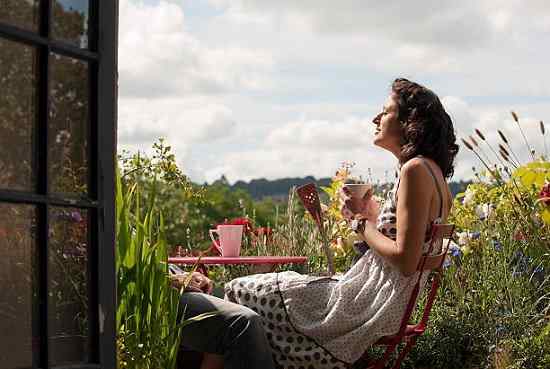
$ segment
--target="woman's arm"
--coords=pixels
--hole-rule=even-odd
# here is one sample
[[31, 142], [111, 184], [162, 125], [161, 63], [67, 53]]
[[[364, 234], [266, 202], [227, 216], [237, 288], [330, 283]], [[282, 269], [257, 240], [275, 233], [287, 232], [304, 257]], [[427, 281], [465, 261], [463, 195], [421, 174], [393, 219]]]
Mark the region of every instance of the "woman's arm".
[[430, 210], [433, 191], [433, 181], [423, 164], [418, 160], [412, 159], [402, 167], [398, 192], [397, 213], [397, 233], [396, 242], [380, 233], [373, 222], [367, 221], [362, 237], [372, 249], [396, 267], [404, 276], [410, 276], [416, 271], [421, 255]]

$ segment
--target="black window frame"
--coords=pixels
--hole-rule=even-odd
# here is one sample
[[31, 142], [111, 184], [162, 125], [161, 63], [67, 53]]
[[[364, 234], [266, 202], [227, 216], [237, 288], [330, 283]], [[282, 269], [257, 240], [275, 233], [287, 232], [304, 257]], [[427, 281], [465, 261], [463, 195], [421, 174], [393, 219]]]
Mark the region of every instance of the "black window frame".
[[[90, 363], [63, 366], [69, 368], [116, 369], [115, 319], [116, 307], [115, 235], [115, 181], [117, 116], [118, 0], [89, 0], [88, 33], [89, 49], [84, 49], [51, 38], [51, 20], [53, 0], [41, 0], [39, 6], [39, 22], [38, 32], [29, 31], [0, 22], [0, 38], [35, 47], [37, 58], [37, 107], [34, 122], [33, 158], [35, 165], [36, 184], [33, 192], [0, 189], [0, 203], [33, 204], [37, 210], [36, 244], [38, 252], [40, 343], [40, 356], [37, 364], [39, 368], [49, 368], [48, 343], [48, 232], [49, 227], [48, 210], [51, 206], [83, 208], [89, 212], [88, 223], [89, 318]], [[77, 199], [50, 192], [48, 180], [48, 99], [49, 60], [50, 52], [88, 62], [89, 75], [89, 121], [88, 144], [89, 150], [88, 199]]]

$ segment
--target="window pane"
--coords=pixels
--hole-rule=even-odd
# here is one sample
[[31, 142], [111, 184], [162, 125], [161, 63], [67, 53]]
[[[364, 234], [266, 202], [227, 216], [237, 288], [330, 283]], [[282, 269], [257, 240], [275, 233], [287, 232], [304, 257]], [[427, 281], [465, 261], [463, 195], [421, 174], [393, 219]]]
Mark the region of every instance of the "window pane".
[[0, 0], [0, 22], [3, 23], [33, 31], [37, 31], [39, 22], [39, 0]]
[[88, 24], [89, 4], [88, 0], [56, 0], [53, 4], [52, 27], [52, 34], [54, 38], [65, 41], [79, 47], [84, 48], [88, 48]]
[[32, 150], [33, 127], [35, 119], [36, 104], [35, 53], [34, 48], [0, 38], [0, 84], [1, 88], [0, 95], [0, 188], [15, 190], [32, 190], [34, 185]]
[[87, 269], [88, 249], [87, 211], [81, 209], [52, 207], [50, 211], [49, 270], [48, 286], [49, 290], [49, 315], [48, 319], [50, 351], [50, 364], [55, 366], [71, 363], [88, 362], [88, 273]]
[[20, 205], [0, 203], [0, 333], [0, 368], [25, 368], [36, 367], [39, 357], [39, 329], [37, 259], [35, 236], [36, 218], [35, 207], [28, 205]]
[[88, 179], [88, 137], [89, 120], [88, 101], [89, 95], [88, 66], [85, 62], [51, 53], [50, 60], [50, 78], [49, 87], [50, 91], [48, 164], [50, 188], [50, 192], [82, 195], [86, 195]]

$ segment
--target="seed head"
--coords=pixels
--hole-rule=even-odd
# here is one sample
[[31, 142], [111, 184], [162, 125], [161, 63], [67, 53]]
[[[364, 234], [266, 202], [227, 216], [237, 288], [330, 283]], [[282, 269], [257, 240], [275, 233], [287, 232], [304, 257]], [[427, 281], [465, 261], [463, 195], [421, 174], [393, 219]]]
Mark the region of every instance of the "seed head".
[[511, 111], [511, 114], [513, 118], [515, 121], [515, 122], [519, 123], [519, 119], [517, 114], [513, 111]]
[[542, 135], [545, 135], [545, 127], [543, 122], [542, 119], [539, 123], [540, 130]]
[[470, 135], [469, 137], [474, 146], [479, 147], [478, 143], [477, 142], [474, 138], [474, 137]]
[[468, 149], [473, 151], [474, 150], [471, 144], [468, 142], [463, 138], [461, 138], [461, 140], [463, 143]]
[[509, 152], [506, 149], [502, 144], [499, 144], [499, 148], [501, 152], [502, 151], [506, 156], [510, 156]]
[[498, 130], [498, 133], [502, 140], [503, 141], [507, 144], [508, 144], [508, 141], [506, 137], [502, 132], [503, 131]]
[[499, 152], [502, 157], [505, 161], [509, 162], [509, 158], [506, 154], [506, 153], [501, 150]]
[[484, 136], [479, 129], [476, 128], [475, 131], [478, 136], [484, 141], [486, 140]]

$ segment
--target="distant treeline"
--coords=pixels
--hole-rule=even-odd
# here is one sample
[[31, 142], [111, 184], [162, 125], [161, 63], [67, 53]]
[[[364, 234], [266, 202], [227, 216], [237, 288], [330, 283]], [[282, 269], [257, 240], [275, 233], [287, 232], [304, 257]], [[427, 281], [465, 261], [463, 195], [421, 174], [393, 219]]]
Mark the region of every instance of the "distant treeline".
[[[316, 179], [313, 175], [300, 178], [285, 178], [273, 180], [268, 180], [263, 178], [251, 180], [250, 182], [238, 181], [230, 187], [233, 189], [240, 189], [247, 192], [256, 200], [261, 200], [267, 197], [275, 199], [285, 200], [288, 195], [289, 189], [294, 186], [299, 186], [308, 183], [313, 182], [317, 184], [317, 186], [328, 186], [331, 182], [331, 178], [324, 178]], [[460, 181], [458, 182], [450, 182], [450, 188], [453, 196], [465, 190], [470, 181]]]

